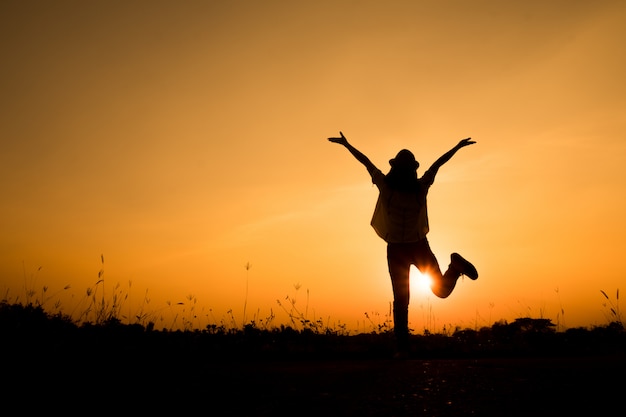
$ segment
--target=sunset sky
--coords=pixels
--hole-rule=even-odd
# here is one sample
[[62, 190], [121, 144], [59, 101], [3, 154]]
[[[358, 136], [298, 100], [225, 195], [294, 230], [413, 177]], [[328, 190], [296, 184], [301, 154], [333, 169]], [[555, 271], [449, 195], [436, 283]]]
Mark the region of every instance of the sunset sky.
[[[24, 300], [30, 289], [52, 309], [57, 298], [64, 312], [78, 311], [88, 288], [94, 289], [103, 268], [104, 295], [127, 294], [122, 314], [135, 315], [140, 308], [164, 314], [189, 314], [193, 305], [199, 326], [234, 319], [237, 324], [276, 315], [275, 324], [284, 323], [292, 302], [309, 319], [364, 330], [386, 319], [392, 297], [384, 243], [369, 225], [378, 192], [367, 172], [343, 147], [327, 141], [341, 132], [386, 173], [397, 150], [411, 148], [423, 169], [467, 136], [478, 142], [459, 151], [440, 171], [429, 193], [430, 243], [444, 271], [451, 252], [459, 252], [478, 268], [479, 280], [461, 279], [451, 297], [441, 300], [420, 286], [415, 271], [409, 316], [413, 330], [484, 326], [519, 317], [549, 318], [563, 328], [607, 324], [609, 307], [601, 289], [616, 303], [616, 290], [626, 287], [626, 216], [626, 4], [622, 1], [150, 1], [4, 1], [0, 3], [0, 289], [7, 300]], [[161, 317], [157, 327], [172, 322]]]

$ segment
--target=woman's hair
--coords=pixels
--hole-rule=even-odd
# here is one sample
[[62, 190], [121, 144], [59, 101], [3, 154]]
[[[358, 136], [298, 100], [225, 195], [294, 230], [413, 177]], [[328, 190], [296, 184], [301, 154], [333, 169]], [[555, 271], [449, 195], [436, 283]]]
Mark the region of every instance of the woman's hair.
[[420, 186], [418, 179], [416, 170], [405, 167], [392, 167], [385, 177], [385, 180], [388, 186], [392, 189], [398, 191], [410, 192], [419, 190]]

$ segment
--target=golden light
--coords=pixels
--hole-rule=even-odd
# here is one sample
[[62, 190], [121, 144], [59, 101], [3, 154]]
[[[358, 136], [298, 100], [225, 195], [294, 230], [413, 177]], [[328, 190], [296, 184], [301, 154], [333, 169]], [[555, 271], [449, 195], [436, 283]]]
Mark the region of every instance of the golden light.
[[431, 294], [431, 279], [429, 275], [421, 273], [417, 268], [411, 266], [410, 279], [410, 283], [411, 293]]

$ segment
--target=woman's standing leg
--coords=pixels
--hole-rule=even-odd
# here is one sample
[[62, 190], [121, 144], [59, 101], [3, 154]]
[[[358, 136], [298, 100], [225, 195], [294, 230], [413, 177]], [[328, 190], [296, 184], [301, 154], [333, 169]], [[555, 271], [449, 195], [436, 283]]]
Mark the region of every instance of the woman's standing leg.
[[394, 333], [396, 338], [398, 353], [404, 354], [409, 352], [409, 343], [408, 312], [410, 295], [409, 277], [411, 261], [410, 246], [406, 244], [388, 244], [387, 251], [388, 266], [391, 279], [394, 299], [393, 304], [394, 326]]

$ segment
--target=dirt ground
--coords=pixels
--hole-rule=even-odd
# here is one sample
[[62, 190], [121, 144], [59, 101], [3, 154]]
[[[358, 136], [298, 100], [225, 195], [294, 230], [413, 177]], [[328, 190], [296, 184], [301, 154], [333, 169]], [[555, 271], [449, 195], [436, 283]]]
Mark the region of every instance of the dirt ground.
[[411, 360], [374, 360], [253, 363], [233, 365], [214, 364], [201, 368], [206, 375], [221, 381], [211, 392], [217, 400], [229, 398], [230, 409], [226, 409], [221, 415], [244, 415], [267, 416], [273, 415], [388, 416], [564, 416], [593, 415], [622, 409], [626, 360], [622, 357], [560, 358], [463, 359]]
[[13, 414], [107, 415], [244, 416], [398, 417], [411, 416], [481, 416], [514, 417], [622, 415], [626, 383], [626, 334], [621, 326], [561, 333], [539, 332], [503, 334], [467, 332], [449, 338], [440, 335], [416, 336], [412, 339], [410, 360], [393, 360], [394, 337], [390, 334], [349, 336], [319, 335], [302, 332], [211, 334], [191, 332], [154, 332], [131, 326], [89, 327], [78, 329], [63, 322], [28, 327], [28, 320], [7, 320], [0, 335], [1, 381], [0, 395], [4, 409]]
[[85, 413], [137, 415], [158, 414], [226, 416], [462, 416], [567, 416], [613, 414], [623, 408], [622, 397], [625, 393], [626, 357], [622, 355], [556, 358], [510, 358], [419, 359], [397, 360], [389, 358], [331, 359], [226, 359], [179, 355], [168, 357], [138, 356], [131, 353], [124, 357], [107, 358], [101, 354], [77, 358], [40, 356], [18, 366], [25, 373], [5, 374], [5, 404], [15, 401], [25, 410], [81, 415]]

